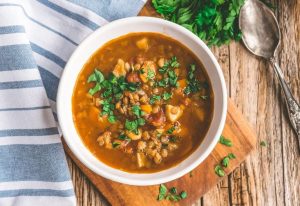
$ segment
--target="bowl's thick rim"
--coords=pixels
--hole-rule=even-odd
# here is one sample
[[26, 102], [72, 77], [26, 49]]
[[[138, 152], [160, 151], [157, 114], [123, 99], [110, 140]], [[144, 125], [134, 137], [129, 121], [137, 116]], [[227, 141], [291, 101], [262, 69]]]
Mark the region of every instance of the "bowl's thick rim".
[[[62, 74], [58, 89], [57, 100], [57, 112], [58, 120], [60, 124], [64, 139], [70, 149], [81, 162], [95, 173], [100, 175], [108, 179], [118, 182], [131, 185], [137, 185], [141, 186], [158, 184], [171, 181], [180, 177], [186, 174], [198, 166], [211, 153], [218, 141], [224, 127], [226, 118], [227, 110], [227, 93], [225, 80], [221, 69], [216, 59], [206, 44], [190, 31], [176, 24], [162, 19], [151, 17], [130, 17], [118, 20], [117, 20], [103, 26], [95, 31], [90, 35], [82, 42], [80, 44], [73, 53], [68, 61]], [[63, 86], [64, 82], [68, 81], [68, 77], [64, 74], [70, 69], [70, 63], [77, 60], [74, 59], [77, 54], [83, 49], [87, 42], [91, 41], [95, 36], [99, 35], [102, 31], [112, 29], [117, 26], [123, 26], [127, 23], [145, 23], [143, 24], [152, 23], [160, 24], [163, 26], [172, 28], [180, 32], [197, 43], [206, 52], [213, 64], [215, 68], [221, 84], [222, 95], [223, 104], [222, 105], [220, 117], [219, 126], [215, 132], [215, 135], [211, 143], [206, 149], [204, 153], [191, 164], [187, 167], [181, 169], [181, 170], [166, 177], [162, 177], [149, 179], [145, 178], [141, 179], [128, 179], [128, 178], [109, 173], [96, 167], [85, 159], [80, 153], [80, 151], [73, 147], [72, 140], [68, 135], [64, 135], [68, 133], [66, 127], [67, 123], [63, 121], [63, 115], [64, 109], [63, 105], [64, 99]], [[133, 173], [136, 175], [140, 175], [146, 178], [147, 174], [143, 173], [141, 174]], [[155, 174], [154, 172], [149, 174]], [[124, 171], [118, 170], [120, 172]]]

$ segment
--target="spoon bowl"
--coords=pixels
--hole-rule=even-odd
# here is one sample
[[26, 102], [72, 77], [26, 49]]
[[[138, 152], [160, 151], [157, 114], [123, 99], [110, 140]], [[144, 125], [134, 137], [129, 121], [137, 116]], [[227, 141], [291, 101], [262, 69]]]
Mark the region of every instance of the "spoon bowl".
[[263, 3], [257, 0], [248, 0], [241, 9], [240, 12], [239, 22], [239, 26], [242, 31], [243, 35], [242, 34], [242, 39], [245, 45], [248, 49], [250, 51], [254, 54], [263, 58], [270, 59], [274, 56], [277, 49], [280, 43], [281, 38], [280, 33], [279, 26], [275, 17], [271, 9], [270, 9]]

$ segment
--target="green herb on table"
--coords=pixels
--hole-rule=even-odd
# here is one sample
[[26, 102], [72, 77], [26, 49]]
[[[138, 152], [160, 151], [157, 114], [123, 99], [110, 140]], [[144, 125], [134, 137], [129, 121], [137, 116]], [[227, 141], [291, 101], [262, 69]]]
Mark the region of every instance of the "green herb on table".
[[215, 45], [219, 46], [223, 44], [228, 44], [232, 40], [241, 40], [241, 33], [239, 29], [238, 22], [238, 17], [240, 10], [241, 6], [244, 4], [244, 0], [183, 0], [152, 0], [153, 5], [157, 12], [163, 16], [166, 19], [176, 23], [188, 29], [194, 33], [200, 38], [205, 41], [209, 45]]
[[193, 176], [193, 171], [190, 171], [189, 176], [191, 179]]
[[219, 165], [219, 164], [215, 166], [215, 170], [214, 168], [216, 174], [220, 177], [226, 176], [225, 175], [225, 173], [221, 165]]
[[187, 198], [187, 193], [184, 191], [180, 192], [178, 195], [177, 190], [175, 187], [170, 188], [168, 192], [168, 190], [167, 187], [163, 184], [161, 184], [159, 188], [159, 193], [157, 199], [158, 201], [165, 200], [163, 199], [175, 202], [177, 202], [183, 199]]
[[260, 144], [260, 146], [264, 147], [268, 146], [267, 145], [266, 141], [261, 141]]
[[223, 167], [227, 168], [229, 164], [230, 159], [234, 159], [237, 157], [232, 153], [229, 154], [225, 157], [223, 159], [221, 163]]
[[220, 143], [229, 147], [231, 147], [233, 145], [231, 140], [226, 138], [222, 135], [221, 136], [219, 140], [219, 144]]

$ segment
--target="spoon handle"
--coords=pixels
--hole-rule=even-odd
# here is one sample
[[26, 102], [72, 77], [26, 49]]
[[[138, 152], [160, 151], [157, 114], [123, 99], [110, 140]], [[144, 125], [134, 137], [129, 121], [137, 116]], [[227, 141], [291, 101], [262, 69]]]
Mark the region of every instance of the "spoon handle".
[[300, 147], [300, 107], [298, 103], [296, 101], [291, 92], [289, 87], [284, 79], [284, 76], [276, 60], [272, 59], [271, 59], [274, 69], [278, 77], [285, 96], [286, 104], [289, 116], [292, 126], [295, 131], [297, 135], [299, 144], [299, 149]]

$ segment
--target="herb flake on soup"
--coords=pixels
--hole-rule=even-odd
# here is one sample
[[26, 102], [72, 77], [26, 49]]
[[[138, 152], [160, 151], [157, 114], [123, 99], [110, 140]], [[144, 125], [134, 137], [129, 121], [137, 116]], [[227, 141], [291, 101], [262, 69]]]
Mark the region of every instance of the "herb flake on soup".
[[85, 145], [99, 160], [112, 167], [124, 171], [136, 173], [146, 173], [157, 172], [174, 166], [182, 161], [198, 148], [210, 125], [213, 114], [213, 94], [208, 77], [201, 63], [191, 51], [176, 40], [158, 33], [131, 33], [108, 42], [94, 53], [86, 63], [79, 75], [73, 93], [72, 102], [73, 118], [77, 131]]

